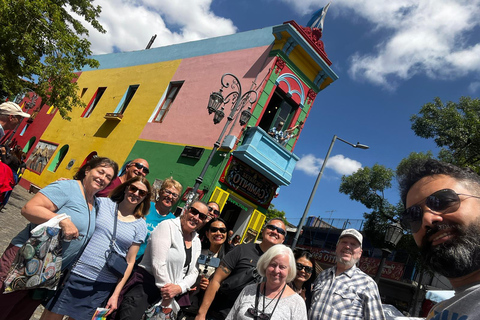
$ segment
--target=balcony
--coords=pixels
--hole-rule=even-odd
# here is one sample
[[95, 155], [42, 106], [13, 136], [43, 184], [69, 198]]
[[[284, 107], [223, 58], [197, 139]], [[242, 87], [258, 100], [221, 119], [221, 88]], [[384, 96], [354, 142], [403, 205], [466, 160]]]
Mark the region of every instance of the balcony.
[[267, 178], [279, 186], [285, 186], [290, 184], [292, 176], [296, 163], [299, 159], [296, 155], [288, 151], [271, 137], [260, 127], [249, 127], [246, 132], [242, 144], [231, 154], [264, 175]]

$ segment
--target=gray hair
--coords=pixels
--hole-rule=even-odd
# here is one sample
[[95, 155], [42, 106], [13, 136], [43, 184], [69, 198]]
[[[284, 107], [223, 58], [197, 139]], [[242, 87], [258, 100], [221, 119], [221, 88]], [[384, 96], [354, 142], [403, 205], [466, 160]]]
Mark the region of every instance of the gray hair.
[[280, 255], [287, 255], [289, 259], [289, 268], [286, 280], [287, 283], [293, 280], [296, 276], [296, 261], [292, 251], [290, 248], [282, 244], [278, 244], [273, 246], [264, 253], [260, 258], [257, 263], [257, 271], [262, 277], [266, 277], [266, 270], [272, 259]]

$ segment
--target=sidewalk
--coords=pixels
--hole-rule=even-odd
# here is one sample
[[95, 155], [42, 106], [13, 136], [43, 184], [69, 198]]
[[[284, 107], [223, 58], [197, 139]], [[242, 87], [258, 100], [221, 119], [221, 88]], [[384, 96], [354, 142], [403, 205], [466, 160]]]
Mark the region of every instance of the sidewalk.
[[[3, 253], [13, 237], [26, 226], [28, 222], [21, 214], [21, 209], [27, 201], [31, 199], [34, 195], [29, 193], [28, 191], [19, 185], [17, 185], [14, 189], [8, 203], [0, 213], [0, 234], [0, 252]], [[30, 320], [39, 320], [44, 307], [40, 306], [31, 318]]]

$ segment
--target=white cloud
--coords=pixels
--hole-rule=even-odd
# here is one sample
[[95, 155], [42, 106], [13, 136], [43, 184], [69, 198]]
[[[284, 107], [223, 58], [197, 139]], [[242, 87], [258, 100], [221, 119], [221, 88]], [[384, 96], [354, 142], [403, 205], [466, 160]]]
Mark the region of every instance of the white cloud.
[[[334, 170], [337, 174], [342, 175], [349, 175], [355, 172], [362, 167], [360, 162], [347, 158], [342, 155], [336, 155], [329, 158], [327, 163], [326, 168]], [[323, 159], [317, 158], [312, 154], [306, 154], [308, 155], [303, 155], [297, 163], [295, 169], [302, 171], [308, 175], [315, 176], [320, 172], [321, 167], [323, 163]]]
[[[417, 75], [423, 75], [435, 79], [451, 79], [471, 73], [480, 71], [480, 44], [472, 43], [472, 38], [476, 29], [480, 28], [480, 0], [399, 0], [393, 1], [375, 0], [336, 0], [331, 5], [327, 15], [331, 17], [337, 15], [347, 16], [351, 19], [364, 19], [372, 24], [370, 39], [378, 38], [377, 42], [373, 48], [363, 49], [353, 54], [350, 59], [350, 74], [354, 79], [365, 80], [392, 90], [401, 82], [409, 79]], [[314, 0], [295, 1], [291, 0], [281, 0], [291, 4], [299, 14], [311, 14], [321, 6], [327, 3], [320, 4]]]
[[480, 82], [473, 82], [469, 85], [468, 89], [471, 94], [476, 94], [480, 89]]
[[110, 53], [115, 50], [130, 51], [144, 49], [152, 36], [157, 33], [157, 37], [152, 47], [156, 47], [235, 33], [237, 30], [232, 21], [215, 15], [210, 9], [212, 0], [184, 0], [180, 1], [160, 0], [138, 0], [134, 1], [120, 0], [98, 0], [94, 3], [102, 7], [99, 21], [108, 32], [103, 35], [89, 26], [89, 39], [92, 44], [91, 48], [94, 54]]

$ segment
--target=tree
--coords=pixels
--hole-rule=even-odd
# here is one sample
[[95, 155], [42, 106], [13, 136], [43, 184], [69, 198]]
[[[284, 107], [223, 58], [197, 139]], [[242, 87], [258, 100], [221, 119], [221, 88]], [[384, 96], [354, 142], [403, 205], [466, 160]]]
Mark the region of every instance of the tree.
[[480, 100], [467, 97], [461, 97], [459, 103], [449, 102], [445, 105], [439, 98], [435, 98], [433, 102], [423, 105], [419, 113], [411, 117], [412, 125], [412, 129], [417, 136], [425, 138], [433, 138], [438, 147], [442, 148], [438, 156], [441, 160], [455, 164], [459, 166], [468, 166], [480, 174]]
[[273, 204], [270, 204], [269, 208], [267, 209], [265, 222], [263, 223], [265, 224], [269, 221], [274, 218], [281, 218], [286, 224], [287, 222], [287, 221], [285, 217], [286, 213], [284, 211], [280, 211], [276, 209], [275, 209]]
[[0, 3], [0, 20], [2, 24], [0, 35], [0, 92], [8, 96], [19, 94], [26, 88], [33, 90], [42, 98], [43, 104], [54, 105], [59, 111], [63, 118], [69, 119], [68, 113], [74, 107], [84, 107], [85, 105], [78, 96], [75, 71], [81, 69], [86, 65], [93, 67], [98, 67], [98, 61], [88, 57], [91, 53], [90, 43], [86, 38], [89, 32], [74, 15], [82, 18], [99, 32], [106, 32], [97, 20], [101, 10], [100, 6], [94, 6], [90, 0], [65, 0], [61, 1], [45, 0], [5, 0]]

